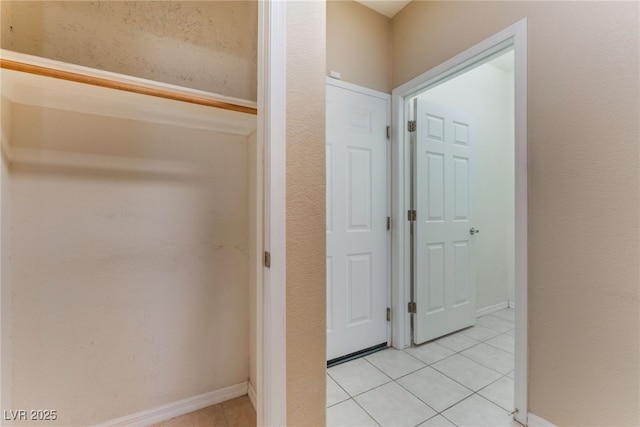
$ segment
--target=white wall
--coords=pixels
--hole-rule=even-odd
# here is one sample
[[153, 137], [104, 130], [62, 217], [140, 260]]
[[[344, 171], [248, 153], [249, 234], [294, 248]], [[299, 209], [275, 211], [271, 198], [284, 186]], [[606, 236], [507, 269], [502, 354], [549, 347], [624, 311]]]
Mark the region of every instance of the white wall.
[[59, 425], [90, 425], [245, 381], [249, 375], [249, 343], [248, 148], [247, 137], [18, 105], [13, 105], [13, 153], [30, 148], [34, 154], [32, 163], [14, 163], [11, 172], [12, 245], [10, 249], [13, 320], [13, 408], [57, 408]]
[[475, 214], [474, 227], [481, 231], [475, 236], [477, 307], [479, 311], [504, 302], [513, 301], [514, 283], [513, 251], [514, 239], [514, 174], [513, 71], [504, 71], [487, 63], [440, 85], [419, 96], [434, 103], [468, 112], [475, 117], [476, 125], [474, 154], [476, 159], [473, 185]]

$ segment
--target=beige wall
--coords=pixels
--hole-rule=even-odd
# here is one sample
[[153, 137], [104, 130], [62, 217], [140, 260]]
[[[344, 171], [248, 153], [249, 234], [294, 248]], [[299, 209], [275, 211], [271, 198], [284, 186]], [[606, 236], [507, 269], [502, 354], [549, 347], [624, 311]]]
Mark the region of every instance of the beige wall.
[[3, 1], [1, 44], [2, 48], [91, 67], [251, 100], [256, 100], [257, 16], [257, 1], [96, 1]]
[[325, 201], [325, 33], [326, 24], [325, 3], [321, 1], [287, 3], [287, 118], [286, 191], [287, 313], [286, 317], [287, 363], [287, 426], [325, 426], [326, 350], [326, 321], [325, 296], [326, 292]]
[[333, 0], [327, 2], [326, 59], [327, 77], [332, 70], [341, 72], [341, 80], [387, 93], [391, 93], [391, 61], [390, 38], [390, 19], [352, 0]]
[[398, 86], [522, 18], [528, 17], [529, 271], [529, 397], [530, 411], [558, 425], [640, 425], [640, 387], [639, 222], [639, 78], [639, 4], [606, 2], [412, 2], [392, 20], [393, 86]]
[[[12, 381], [12, 408], [52, 408], [58, 411], [57, 425], [92, 425], [246, 381], [249, 376], [249, 352], [248, 137], [26, 106], [15, 104], [12, 110], [12, 150], [15, 155], [19, 149], [37, 150], [33, 161], [12, 164], [10, 196], [12, 242], [10, 248], [13, 364]], [[54, 162], [64, 153], [64, 166]]]
[[8, 136], [11, 132], [10, 113], [11, 103], [3, 97], [0, 100], [0, 142], [2, 146], [0, 150], [0, 271], [0, 338], [0, 364], [0, 404], [2, 409], [11, 407], [11, 379], [12, 353], [11, 340], [3, 337], [9, 337], [11, 333], [11, 320], [12, 316], [11, 301], [11, 289], [9, 277], [10, 236], [11, 229], [10, 214], [10, 179], [8, 154], [6, 148], [9, 144]]

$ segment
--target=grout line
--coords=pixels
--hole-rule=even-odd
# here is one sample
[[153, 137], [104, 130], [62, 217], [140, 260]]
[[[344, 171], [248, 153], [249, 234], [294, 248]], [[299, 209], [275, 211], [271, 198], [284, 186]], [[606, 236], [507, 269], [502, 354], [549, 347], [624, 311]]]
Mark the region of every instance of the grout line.
[[[332, 380], [348, 397], [349, 398], [351, 398], [351, 395], [343, 388], [341, 384], [337, 381], [327, 372], [327, 376], [329, 376]], [[327, 408], [334, 406], [347, 400], [349, 399], [345, 399], [345, 400], [338, 402], [330, 406], [327, 406]]]
[[[511, 370], [506, 374], [499, 371], [489, 366], [485, 365], [485, 364], [470, 357], [464, 354], [458, 353], [459, 355], [468, 359], [472, 361], [497, 373], [501, 375], [506, 375], [513, 370]], [[503, 352], [508, 355], [510, 354], [503, 351]]]
[[[391, 381], [394, 381], [394, 379], [392, 378], [383, 371], [377, 366], [364, 357], [363, 358], [363, 359], [384, 375]], [[386, 384], [390, 383], [389, 382], [389, 381], [385, 383]], [[365, 393], [363, 392], [364, 393], [359, 393], [361, 394]], [[381, 386], [385, 384], [380, 385]], [[377, 388], [376, 386], [375, 388]]]
[[375, 417], [366, 410], [363, 406], [359, 404], [360, 403], [353, 398], [352, 399], [355, 404], [359, 406], [378, 426], [382, 426], [381, 425]]
[[507, 351], [492, 344], [487, 341], [490, 341], [494, 339], [495, 338], [499, 338], [497, 337], [505, 335], [515, 339], [515, 336], [508, 335], [509, 330], [508, 332], [503, 333], [492, 338], [484, 342], [484, 343], [493, 347], [509, 354], [514, 355], [514, 353], [512, 352]]
[[[351, 400], [367, 414], [377, 425], [381, 424], [363, 407], [354, 399], [357, 397], [393, 382], [409, 393], [429, 408], [437, 413], [423, 422], [427, 421], [439, 415], [448, 421], [455, 425], [455, 423], [446, 417], [443, 413], [475, 395], [504, 411], [508, 414], [510, 412], [495, 402], [479, 394], [480, 391], [508, 376], [511, 372], [504, 374], [461, 353], [466, 351], [483, 343], [504, 353], [513, 356], [512, 354], [492, 345], [486, 342], [501, 335], [507, 335], [511, 331], [504, 332], [498, 331], [484, 325], [478, 325], [499, 333], [498, 335], [482, 340], [466, 336], [461, 330], [446, 336], [454, 336], [460, 334], [469, 339], [476, 341], [476, 344], [458, 351], [450, 348], [445, 345], [438, 343], [441, 346], [455, 353], [430, 364], [428, 364], [409, 353], [404, 349], [400, 350], [424, 365], [418, 369], [407, 373], [395, 379], [386, 374], [384, 371], [364, 356], [361, 358], [378, 370], [390, 380], [377, 386], [353, 396], [348, 393], [336, 379], [327, 372], [327, 375], [350, 397], [332, 406]], [[429, 367], [437, 372], [471, 392], [471, 394], [446, 408], [441, 411], [438, 411], [412, 392], [399, 383], [398, 380], [412, 374], [424, 369], [424, 368]], [[499, 374], [500, 377], [492, 381], [476, 391], [475, 391], [432, 366], [447, 359], [455, 355], [459, 355], [479, 365]], [[507, 322], [505, 319], [494, 317], [497, 319]], [[428, 343], [437, 343], [438, 339]]]
[[506, 412], [507, 416], [509, 414], [509, 410], [506, 409], [502, 407], [496, 403], [485, 397], [479, 394], [475, 393], [476, 394], [481, 398], [485, 400], [491, 404], [495, 405], [496, 406], [500, 409]]

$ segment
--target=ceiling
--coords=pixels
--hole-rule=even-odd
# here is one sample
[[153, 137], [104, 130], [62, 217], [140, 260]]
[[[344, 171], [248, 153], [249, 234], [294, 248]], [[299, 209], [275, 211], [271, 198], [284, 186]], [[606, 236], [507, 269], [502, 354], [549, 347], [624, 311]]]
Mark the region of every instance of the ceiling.
[[412, 0], [354, 0], [359, 3], [376, 11], [390, 18], [392, 18], [403, 8]]

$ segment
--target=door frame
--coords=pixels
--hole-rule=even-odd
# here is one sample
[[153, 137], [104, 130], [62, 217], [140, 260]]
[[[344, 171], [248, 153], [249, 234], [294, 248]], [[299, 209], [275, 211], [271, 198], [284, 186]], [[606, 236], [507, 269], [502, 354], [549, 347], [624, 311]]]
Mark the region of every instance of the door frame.
[[[391, 126], [392, 115], [391, 102], [391, 95], [387, 93], [382, 92], [362, 86], [340, 80], [330, 77], [326, 77], [326, 85], [331, 85], [335, 87], [374, 97], [387, 101], [387, 115], [386, 113], [387, 126]], [[388, 132], [387, 145], [387, 159], [386, 163], [387, 171], [387, 185], [386, 189], [387, 209], [386, 216], [392, 219], [392, 169], [391, 134]], [[387, 281], [386, 285], [387, 307], [391, 308], [392, 296], [392, 291], [391, 287], [392, 279], [392, 247], [391, 243], [393, 232], [393, 226], [387, 234]], [[387, 321], [387, 346], [391, 345], [392, 330], [391, 321]]]
[[[255, 286], [256, 294], [256, 314], [254, 327], [256, 332], [256, 410], [258, 426], [286, 426], [286, 227], [286, 15], [286, 2], [277, 0], [258, 1], [258, 58], [257, 63], [258, 85], [257, 93], [258, 101], [256, 176], [256, 240], [255, 255], [256, 281], [249, 286]], [[265, 266], [265, 252], [270, 252], [270, 267]]]
[[410, 181], [410, 160], [409, 133], [405, 124], [409, 116], [409, 99], [424, 90], [462, 73], [475, 64], [510, 46], [514, 48], [515, 112], [515, 304], [517, 308], [515, 315], [515, 388], [514, 401], [516, 410], [515, 419], [527, 426], [528, 407], [527, 394], [528, 377], [527, 298], [527, 227], [528, 199], [527, 170], [527, 22], [525, 18], [437, 66], [394, 89], [392, 93], [392, 125], [393, 133], [392, 156], [392, 177], [393, 183], [392, 218], [396, 219], [392, 224], [392, 346], [401, 349], [411, 345], [411, 318], [406, 308], [411, 296], [411, 247], [410, 224], [405, 213], [411, 206]]

